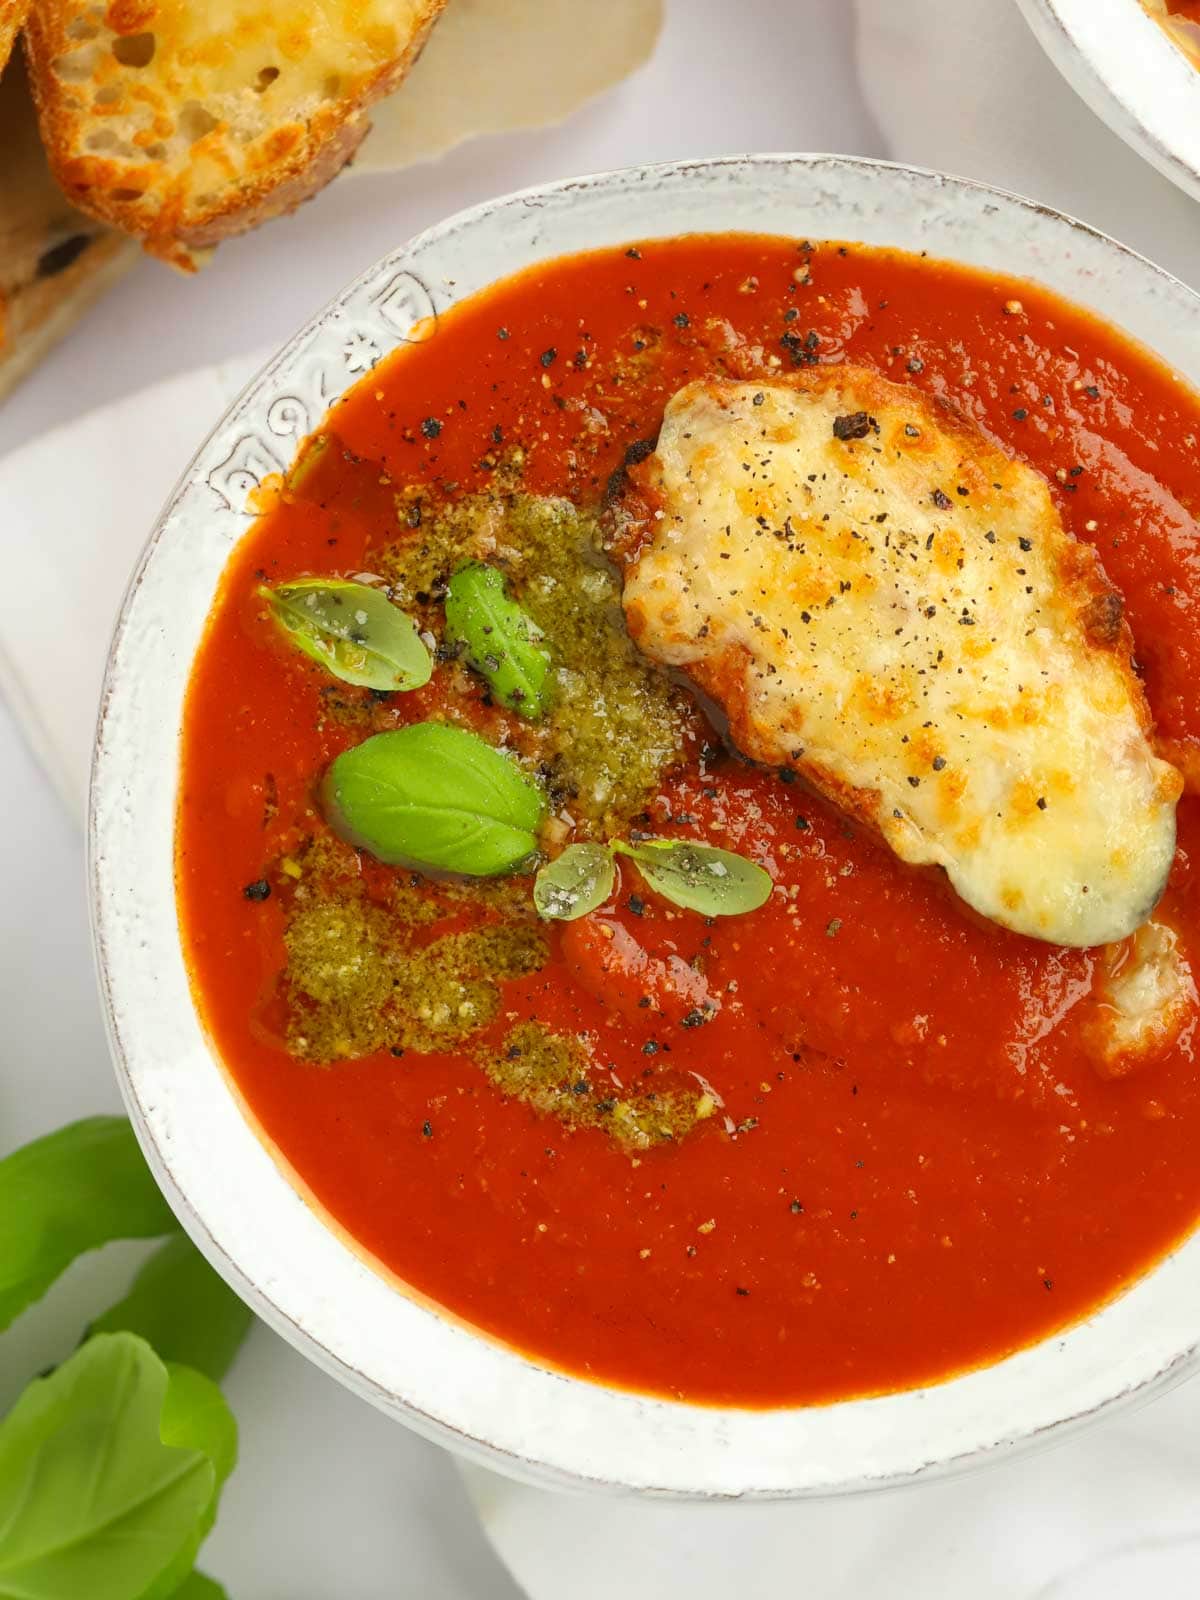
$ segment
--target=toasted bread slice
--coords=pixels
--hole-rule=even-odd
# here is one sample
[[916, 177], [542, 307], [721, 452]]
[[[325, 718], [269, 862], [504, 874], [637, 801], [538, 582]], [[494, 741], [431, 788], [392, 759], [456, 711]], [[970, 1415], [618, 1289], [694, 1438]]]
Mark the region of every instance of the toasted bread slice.
[[731, 736], [745, 755], [802, 775], [912, 865], [938, 865], [969, 907], [1012, 931], [1069, 947], [1116, 943], [1141, 927], [1159, 901], [1175, 856], [1175, 814], [1183, 777], [1153, 751], [1151, 719], [1120, 594], [1109, 585], [1094, 550], [1072, 538], [1040, 473], [1000, 451], [976, 425], [913, 388], [849, 362], [816, 366], [770, 381], [694, 380], [669, 399], [655, 450], [628, 471], [628, 490], [614, 502], [618, 538], [639, 543], [625, 577], [623, 603], [632, 637], [653, 660], [682, 670], [728, 714]]
[[400, 84], [446, 0], [296, 0], [288, 6], [259, 0], [38, 0], [25, 34], [43, 137], [55, 175], [75, 205], [142, 240], [147, 250], [189, 270], [200, 251], [296, 206], [339, 172], [368, 130], [367, 107]]
[[29, 8], [30, 0], [0, 0], [0, 71], [2, 71], [11, 53], [16, 37], [22, 26]]
[[49, 173], [19, 54], [0, 80], [0, 288], [0, 398], [28, 372], [107, 284], [137, 257], [133, 243], [72, 208]]

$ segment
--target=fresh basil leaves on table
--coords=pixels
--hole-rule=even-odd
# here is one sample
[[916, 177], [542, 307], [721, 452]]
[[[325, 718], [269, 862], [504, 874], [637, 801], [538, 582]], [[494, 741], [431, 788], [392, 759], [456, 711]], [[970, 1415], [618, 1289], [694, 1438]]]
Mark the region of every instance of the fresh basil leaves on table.
[[94, 1322], [71, 1358], [29, 1384], [0, 1424], [0, 1600], [225, 1600], [222, 1587], [193, 1570], [196, 1555], [216, 1516], [221, 1490], [237, 1459], [237, 1427], [215, 1381], [227, 1371], [252, 1316], [179, 1230], [123, 1118], [97, 1117], [67, 1126], [0, 1160], [0, 1327], [38, 1298], [76, 1257], [114, 1239], [171, 1236], [141, 1268], [128, 1292]]
[[128, 1121], [123, 1118], [97, 1117], [71, 1124], [29, 1144], [0, 1162], [0, 1331], [42, 1295], [76, 1257], [115, 1239], [150, 1238], [176, 1231], [179, 1226], [144, 1161]]
[[88, 1334], [125, 1331], [141, 1336], [164, 1360], [185, 1364], [217, 1382], [226, 1374], [254, 1318], [248, 1307], [229, 1288], [185, 1235], [179, 1233], [161, 1246], [143, 1265], [126, 1295], [90, 1325]]
[[227, 1592], [220, 1585], [197, 1570], [193, 1570], [180, 1589], [175, 1592], [171, 1600], [228, 1600]]
[[53, 1373], [30, 1384], [0, 1426], [0, 1593], [28, 1600], [87, 1596], [91, 1600], [164, 1600], [175, 1593], [192, 1568], [198, 1547], [214, 1521], [220, 1490], [236, 1459], [236, 1426], [215, 1385], [191, 1368], [166, 1366], [143, 1340], [126, 1333], [92, 1337]]

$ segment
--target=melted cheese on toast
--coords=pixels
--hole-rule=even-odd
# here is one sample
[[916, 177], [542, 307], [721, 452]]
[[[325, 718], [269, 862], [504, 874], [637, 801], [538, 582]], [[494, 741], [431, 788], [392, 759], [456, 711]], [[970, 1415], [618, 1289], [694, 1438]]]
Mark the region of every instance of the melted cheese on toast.
[[1151, 749], [1149, 709], [1132, 666], [1130, 631], [1093, 551], [1066, 533], [1042, 476], [992, 445], [978, 429], [915, 390], [848, 365], [812, 368], [784, 382], [693, 381], [668, 402], [656, 451], [629, 473], [618, 514], [627, 561], [623, 601], [631, 634], [648, 655], [687, 674], [726, 711], [734, 741], [749, 757], [795, 769], [854, 816], [873, 825], [903, 861], [943, 867], [959, 896], [982, 915], [1018, 932], [1064, 945], [1091, 946], [1121, 940], [1147, 919], [1161, 895], [1173, 857], [1180, 774]]

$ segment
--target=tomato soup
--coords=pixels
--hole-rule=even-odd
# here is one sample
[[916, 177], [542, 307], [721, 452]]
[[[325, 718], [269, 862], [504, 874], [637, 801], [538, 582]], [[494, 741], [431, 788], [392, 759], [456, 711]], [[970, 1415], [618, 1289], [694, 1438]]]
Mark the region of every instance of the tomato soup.
[[[1173, 871], [1159, 909], [1187, 972], [1200, 958], [1200, 701], [1199, 402], [1187, 385], [1111, 328], [1031, 284], [857, 245], [721, 234], [650, 242], [550, 262], [497, 285], [441, 316], [433, 336], [382, 361], [333, 411], [229, 562], [193, 672], [184, 727], [177, 847], [179, 917], [197, 1005], [216, 1050], [261, 1130], [318, 1204], [382, 1267], [465, 1322], [556, 1369], [689, 1402], [761, 1407], [821, 1403], [925, 1384], [998, 1359], [1084, 1317], [1143, 1273], [1192, 1228], [1200, 1211], [1200, 1106], [1190, 1018], [1143, 1061], [1105, 1071], [1086, 1046], [1107, 951], [1044, 944], [985, 921], [796, 779], [743, 758], [710, 703], [644, 658], [625, 633], [605, 520], [623, 470], [652, 448], [668, 398], [690, 379], [722, 374], [780, 376], [812, 364], [852, 361], [938, 398], [1046, 477], [1067, 531], [1094, 548], [1126, 607], [1159, 750], [1186, 774]], [[329, 818], [330, 765], [380, 736], [434, 723], [504, 756], [537, 809], [529, 859], [482, 877], [386, 858]], [[402, 647], [428, 651], [424, 681], [396, 691], [347, 680], [280, 624], [273, 599], [317, 578], [372, 587], [413, 623]], [[448, 599], [464, 560], [505, 574], [492, 599], [521, 618], [545, 682], [513, 689], [485, 647], [456, 645]], [[689, 904], [637, 847], [673, 842], [733, 853], [767, 884], [735, 905]], [[575, 843], [599, 846], [586, 915], [539, 915], [533, 874]]]

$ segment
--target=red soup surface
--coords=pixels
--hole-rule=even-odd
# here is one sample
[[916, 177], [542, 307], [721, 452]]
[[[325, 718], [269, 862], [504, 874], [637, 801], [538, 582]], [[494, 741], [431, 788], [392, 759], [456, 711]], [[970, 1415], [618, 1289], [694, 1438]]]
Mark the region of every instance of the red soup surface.
[[[1191, 1229], [1200, 1211], [1200, 1103], [1189, 1022], [1169, 1049], [1117, 1078], [1100, 1073], [1081, 1043], [1101, 953], [1029, 941], [969, 914], [937, 876], [912, 870], [807, 789], [731, 751], [690, 694], [638, 657], [620, 626], [619, 583], [597, 541], [608, 481], [637, 442], [655, 438], [666, 399], [688, 378], [729, 370], [780, 376], [802, 364], [854, 360], [951, 402], [990, 437], [1046, 475], [1068, 530], [1094, 546], [1125, 603], [1161, 748], [1190, 774], [1162, 916], [1193, 966], [1200, 957], [1200, 810], [1193, 795], [1200, 744], [1200, 590], [1198, 400], [1184, 383], [1112, 329], [1037, 287], [893, 251], [723, 234], [658, 241], [553, 261], [503, 282], [441, 317], [434, 336], [383, 361], [340, 403], [229, 562], [193, 672], [184, 728], [177, 875], [184, 944], [202, 1019], [252, 1115], [318, 1203], [381, 1265], [458, 1317], [548, 1364], [601, 1381], [694, 1401], [762, 1407], [820, 1402], [920, 1385], [999, 1358], [1080, 1318], [1131, 1282]], [[331, 760], [371, 735], [425, 719], [454, 722], [511, 751], [550, 798], [549, 854], [569, 839], [649, 836], [705, 840], [755, 858], [776, 882], [768, 903], [744, 916], [708, 918], [665, 901], [622, 858], [613, 897], [576, 922], [541, 922], [530, 907], [530, 874], [467, 884], [383, 865], [336, 839], [322, 817], [318, 785]], [[300, 651], [272, 618], [268, 587], [319, 575], [382, 581], [438, 648], [431, 682], [408, 694], [351, 687]], [[461, 552], [505, 564], [512, 592], [546, 632], [560, 707], [540, 726], [509, 711], [442, 638], [444, 588]]]

